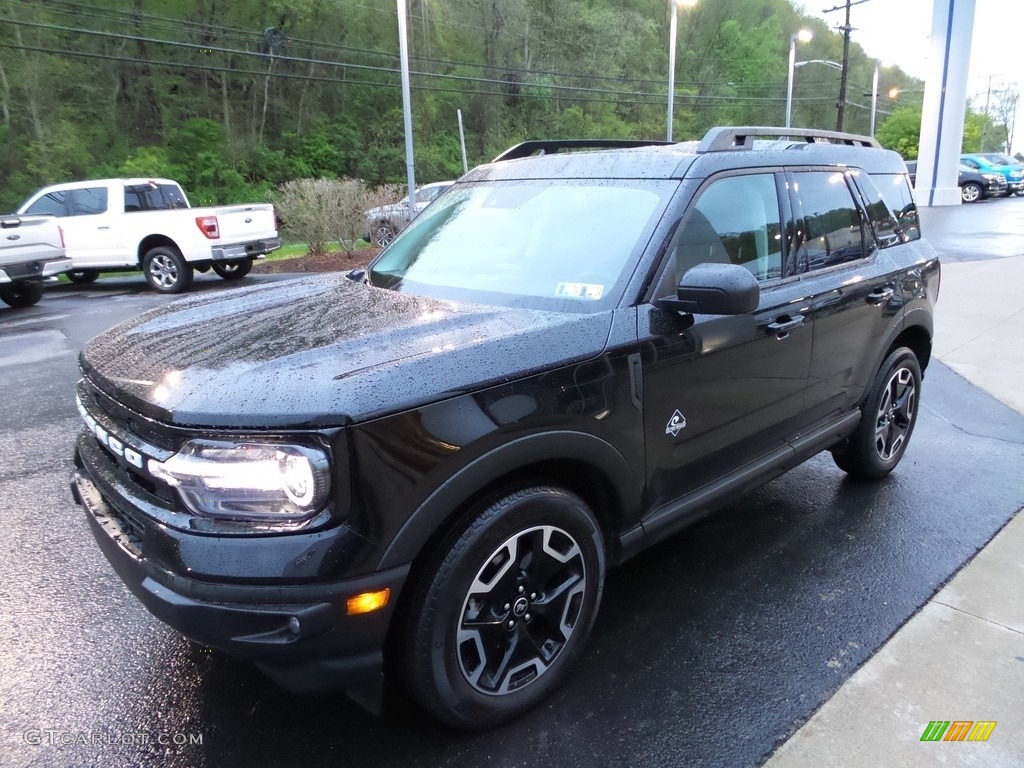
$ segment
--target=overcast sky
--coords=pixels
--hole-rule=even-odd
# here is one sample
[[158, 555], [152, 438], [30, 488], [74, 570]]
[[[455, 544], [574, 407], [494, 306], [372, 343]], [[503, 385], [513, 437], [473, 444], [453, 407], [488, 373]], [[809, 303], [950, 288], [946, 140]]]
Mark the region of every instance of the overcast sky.
[[[910, 74], [923, 79], [928, 75], [929, 38], [934, 0], [870, 0], [851, 8], [852, 40], [860, 44], [870, 56], [880, 59], [883, 65], [894, 64]], [[990, 77], [993, 90], [1013, 86], [1024, 91], [1024, 0], [976, 0], [967, 97], [974, 97], [976, 109], [983, 110]], [[821, 17], [833, 26], [844, 22], [843, 10], [825, 14], [823, 9], [842, 5], [844, 0], [800, 0], [807, 14]], [[1024, 103], [1017, 116], [1013, 151], [1024, 151]], [[884, 84], [884, 69], [879, 88], [884, 93], [889, 88]]]

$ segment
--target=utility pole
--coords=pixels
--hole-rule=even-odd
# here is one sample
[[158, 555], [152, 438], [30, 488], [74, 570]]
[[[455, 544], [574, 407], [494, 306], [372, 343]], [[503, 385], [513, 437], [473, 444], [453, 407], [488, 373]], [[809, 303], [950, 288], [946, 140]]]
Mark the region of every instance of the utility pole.
[[823, 14], [845, 9], [845, 24], [838, 28], [843, 33], [844, 41], [840, 88], [837, 106], [837, 117], [836, 130], [842, 132], [843, 128], [847, 89], [849, 56], [850, 35], [853, 28], [850, 23], [850, 14], [852, 6], [861, 4], [869, 0], [846, 0], [845, 4], [828, 9], [824, 9]]

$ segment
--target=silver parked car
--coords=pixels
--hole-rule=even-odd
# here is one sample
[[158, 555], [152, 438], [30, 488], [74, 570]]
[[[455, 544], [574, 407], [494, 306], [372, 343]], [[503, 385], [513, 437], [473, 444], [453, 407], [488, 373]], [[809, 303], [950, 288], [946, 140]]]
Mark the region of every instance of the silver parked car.
[[371, 209], [364, 212], [368, 233], [367, 239], [375, 246], [383, 247], [391, 243], [400, 231], [431, 202], [455, 182], [453, 180], [433, 183], [417, 188], [416, 197], [415, 213], [410, 217], [408, 196], [396, 204]]

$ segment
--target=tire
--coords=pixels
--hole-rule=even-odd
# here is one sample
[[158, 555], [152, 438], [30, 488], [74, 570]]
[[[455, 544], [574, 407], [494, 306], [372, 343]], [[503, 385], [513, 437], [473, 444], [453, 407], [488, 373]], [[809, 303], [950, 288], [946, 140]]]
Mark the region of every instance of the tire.
[[961, 186], [961, 198], [963, 203], [973, 203], [983, 198], [983, 191], [981, 186], [975, 183], [970, 182]]
[[247, 275], [251, 270], [253, 263], [253, 259], [241, 259], [241, 260], [222, 262], [213, 262], [212, 267], [214, 272], [225, 280], [232, 281], [239, 280]]
[[833, 458], [840, 468], [852, 476], [864, 479], [880, 479], [889, 474], [897, 465], [906, 451], [916, 422], [921, 385], [921, 370], [916, 355], [908, 347], [898, 347], [887, 356], [874, 380], [862, 408], [863, 415], [860, 424], [843, 449], [833, 451]]
[[87, 270], [73, 270], [68, 272], [67, 275], [70, 281], [75, 284], [88, 284], [97, 280], [99, 276], [99, 271], [86, 269]]
[[493, 727], [529, 710], [558, 686], [583, 648], [596, 616], [603, 587], [605, 564], [603, 538], [592, 513], [578, 496], [556, 487], [530, 487], [508, 494], [486, 507], [469, 525], [448, 538], [412, 588], [403, 660], [410, 693], [419, 704], [444, 723], [464, 730]]
[[383, 248], [390, 244], [394, 240], [397, 235], [397, 231], [394, 225], [388, 221], [380, 221], [373, 226], [370, 233], [370, 240], [372, 245]]
[[193, 270], [176, 248], [162, 246], [154, 248], [147, 252], [143, 260], [143, 272], [148, 283], [158, 292], [169, 294], [179, 293], [188, 289], [192, 283], [193, 277]]
[[12, 307], [19, 308], [28, 307], [37, 304], [43, 294], [43, 284], [38, 279], [13, 283], [0, 288], [0, 300]]

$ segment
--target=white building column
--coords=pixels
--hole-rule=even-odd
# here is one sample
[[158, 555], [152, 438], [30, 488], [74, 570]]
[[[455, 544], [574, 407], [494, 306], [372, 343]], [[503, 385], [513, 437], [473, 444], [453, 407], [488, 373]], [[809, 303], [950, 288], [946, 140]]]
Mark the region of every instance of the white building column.
[[928, 74], [925, 87], [915, 193], [917, 203], [924, 206], [957, 205], [961, 203], [958, 176], [967, 94], [968, 72], [976, 0], [934, 0]]

